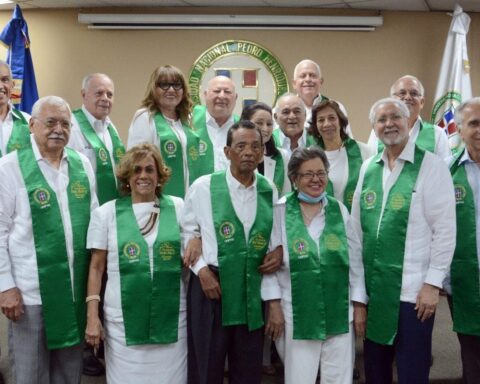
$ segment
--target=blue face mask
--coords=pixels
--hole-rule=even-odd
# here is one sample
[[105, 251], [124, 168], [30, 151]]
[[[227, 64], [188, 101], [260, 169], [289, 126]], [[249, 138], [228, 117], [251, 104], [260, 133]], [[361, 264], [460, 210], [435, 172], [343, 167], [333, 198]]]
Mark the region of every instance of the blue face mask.
[[327, 194], [325, 190], [321, 195], [317, 197], [313, 197], [301, 191], [299, 191], [297, 196], [300, 201], [310, 204], [315, 204], [320, 202], [324, 199], [325, 199]]

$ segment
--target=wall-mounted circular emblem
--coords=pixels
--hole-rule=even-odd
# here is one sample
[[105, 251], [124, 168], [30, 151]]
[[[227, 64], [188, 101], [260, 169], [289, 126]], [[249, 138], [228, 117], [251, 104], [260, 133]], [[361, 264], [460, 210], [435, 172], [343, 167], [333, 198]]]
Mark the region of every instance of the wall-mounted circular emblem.
[[279, 96], [289, 91], [288, 78], [283, 66], [279, 61], [268, 49], [254, 42], [241, 40], [227, 40], [214, 45], [201, 54], [192, 67], [189, 78], [191, 97], [195, 104], [201, 104], [201, 96], [209, 80], [216, 76], [221, 75], [231, 78], [235, 84], [238, 97], [234, 113], [240, 114], [244, 106], [261, 101], [273, 106]]

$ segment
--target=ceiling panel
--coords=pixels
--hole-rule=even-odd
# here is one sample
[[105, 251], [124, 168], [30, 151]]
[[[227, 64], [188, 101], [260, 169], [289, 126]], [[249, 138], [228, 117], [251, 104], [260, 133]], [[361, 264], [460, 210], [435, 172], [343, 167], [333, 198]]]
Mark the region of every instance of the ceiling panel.
[[[307, 7], [324, 8], [346, 8], [359, 9], [382, 10], [415, 11], [453, 11], [456, 3], [458, 2], [466, 12], [480, 12], [480, 0], [359, 0], [227, 0], [114, 0], [18, 0], [16, 1], [23, 9], [34, 8], [84, 8], [91, 7], [95, 8], [108, 7], [163, 7], [187, 6], [210, 7], [288, 7], [292, 8], [296, 7], [303, 8]], [[8, 5], [0, 5], [0, 10], [13, 9], [15, 4]]]

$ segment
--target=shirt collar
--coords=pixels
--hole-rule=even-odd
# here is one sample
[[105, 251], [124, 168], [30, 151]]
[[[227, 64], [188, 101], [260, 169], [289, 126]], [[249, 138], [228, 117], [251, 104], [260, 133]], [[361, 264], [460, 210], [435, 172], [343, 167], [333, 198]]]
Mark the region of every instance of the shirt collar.
[[251, 186], [247, 187], [246, 187], [241, 183], [233, 176], [231, 172], [230, 167], [229, 166], [226, 170], [226, 176], [227, 184], [230, 190], [247, 190], [256, 189], [257, 179], [256, 172], [254, 172], [254, 180]]
[[208, 110], [206, 110], [206, 121], [207, 125], [209, 125], [215, 127], [219, 129], [224, 129], [222, 128], [226, 127], [230, 128], [233, 124], [234, 122], [233, 113], [226, 122], [221, 126], [219, 126], [215, 119], [209, 114]]
[[108, 116], [106, 117], [104, 121], [96, 119], [85, 107], [86, 106], [82, 105], [82, 110], [87, 118], [87, 119], [92, 127], [96, 130], [97, 125], [96, 127], [95, 123], [96, 121], [100, 121], [101, 123], [101, 127], [104, 129], [106, 129], [111, 122]]
[[[407, 161], [411, 163], [414, 163], [415, 148], [415, 141], [414, 141], [409, 138], [409, 139], [406, 145], [403, 150], [398, 157], [397, 160]], [[384, 149], [381, 156], [377, 161], [378, 162], [383, 161], [384, 163], [388, 163], [388, 160], [387, 155], [385, 149]]]
[[466, 163], [465, 164], [471, 163], [475, 163], [476, 162], [472, 160], [466, 147], [464, 151], [464, 152], [459, 161], [459, 165], [460, 164]]

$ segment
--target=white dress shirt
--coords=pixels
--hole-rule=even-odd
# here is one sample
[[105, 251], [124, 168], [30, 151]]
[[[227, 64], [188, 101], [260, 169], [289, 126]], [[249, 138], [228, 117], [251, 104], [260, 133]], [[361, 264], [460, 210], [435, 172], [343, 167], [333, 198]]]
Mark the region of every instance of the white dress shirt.
[[[0, 148], [2, 155], [6, 155], [7, 147], [13, 128], [13, 120], [12, 111], [13, 105], [9, 104], [9, 110], [4, 120], [0, 120]], [[31, 116], [24, 112], [17, 110], [17, 112], [21, 113], [28, 123], [31, 117]]]
[[[434, 124], [435, 148], [435, 154], [439, 156], [440, 158], [445, 159], [451, 156], [451, 152], [447, 136], [444, 130], [438, 126]], [[373, 153], [377, 153], [378, 145], [378, 139], [373, 129], [371, 130], [367, 145], [372, 149]], [[420, 129], [422, 119], [419, 117], [410, 131], [410, 138], [416, 142]]]
[[206, 114], [206, 123], [208, 134], [213, 146], [214, 156], [214, 171], [224, 170], [228, 168], [230, 163], [226, 157], [224, 153], [224, 148], [226, 145], [227, 138], [227, 134], [230, 128], [234, 123], [233, 115], [221, 126], [219, 126], [213, 117], [209, 113], [207, 109]]
[[[285, 150], [277, 148], [279, 151], [282, 157], [284, 165], [284, 182], [282, 188], [282, 196], [291, 191], [291, 184], [288, 177], [288, 164], [289, 158]], [[264, 155], [264, 176], [273, 182], [274, 181], [274, 177], [276, 162], [276, 160], [271, 157]]]
[[[154, 119], [154, 115], [150, 113], [147, 109], [143, 108], [136, 111], [129, 129], [127, 148], [129, 149], [135, 145], [145, 143], [150, 143], [160, 148], [161, 143], [157, 131]], [[187, 138], [182, 124], [180, 120], [176, 120], [170, 119], [164, 116], [164, 118], [172, 129], [173, 132], [181, 144], [183, 164], [184, 186], [187, 191], [189, 184], [189, 172], [187, 154]]]
[[[32, 221], [29, 199], [17, 158], [17, 150], [0, 159], [0, 292], [16, 287], [22, 292], [24, 304], [29, 305], [41, 305], [36, 251], [34, 243]], [[72, 284], [73, 284], [73, 238], [68, 201], [67, 187], [69, 182], [68, 169], [68, 161], [65, 150], [59, 169], [52, 166], [46, 159], [42, 158], [33, 136], [31, 136], [32, 148], [41, 171], [49, 185], [55, 193], [58, 200], [62, 223], [65, 235], [67, 254]], [[95, 180], [92, 168], [87, 158], [80, 153], [80, 157], [89, 180], [92, 199], [91, 204], [92, 210], [99, 205], [95, 193]]]
[[[185, 242], [187, 245], [189, 238], [201, 236], [202, 240], [202, 255], [195, 265], [191, 267], [192, 271], [196, 274], [204, 267], [208, 265], [218, 266], [218, 245], [213, 220], [210, 189], [210, 185], [211, 175], [205, 175], [196, 180], [191, 186], [185, 198], [185, 205], [184, 214], [182, 220], [182, 226], [185, 236]], [[227, 184], [234, 210], [238, 218], [242, 222], [248, 242], [248, 235], [256, 217], [257, 209], [257, 182], [256, 177], [252, 186], [246, 187], [233, 177], [228, 166], [226, 173]], [[276, 188], [271, 182], [273, 193], [272, 205], [277, 199], [277, 195]]]
[[[346, 149], [343, 145], [340, 149], [331, 151], [325, 151], [330, 167], [328, 177], [333, 186], [334, 196], [337, 200], [344, 202], [344, 192], [349, 178], [348, 165], [348, 159]], [[369, 146], [361, 142], [357, 141], [356, 142], [359, 146], [362, 158], [362, 162], [372, 156], [373, 154]]]
[[[466, 149], [460, 160], [460, 164], [464, 164], [468, 182], [472, 189], [474, 201], [475, 209], [476, 237], [477, 245], [477, 249], [476, 249], [479, 266], [479, 274], [480, 272], [480, 201], [480, 168], [477, 163], [472, 160], [467, 150]], [[444, 282], [444, 289], [451, 295], [452, 293], [450, 279], [450, 275], [448, 274]], [[453, 156], [446, 160], [446, 163], [449, 164], [453, 161]], [[457, 230], [462, 230], [461, 228], [457, 228]]]
[[[96, 152], [84, 135], [74, 114], [72, 114], [72, 125], [70, 138], [68, 146], [76, 150], [86, 156], [90, 162], [95, 172], [96, 170]], [[107, 148], [110, 158], [111, 163], [115, 169], [115, 165], [113, 144], [107, 128], [111, 124], [115, 131], [118, 133], [116, 129], [108, 117], [108, 115], [104, 121], [98, 120], [82, 105], [82, 109], [88, 121], [101, 141]]]
[[[262, 281], [262, 299], [265, 300], [281, 299], [286, 318], [292, 319], [292, 307], [291, 278], [290, 274], [288, 242], [286, 230], [286, 198], [284, 197], [274, 206], [274, 224], [270, 241], [270, 249], [274, 249], [279, 245], [283, 246], [283, 263], [279, 271], [273, 274], [265, 275]], [[341, 211], [345, 227], [348, 244], [349, 260], [349, 292], [350, 300], [364, 303], [368, 302], [365, 287], [361, 245], [356, 233], [351, 223], [348, 211], [344, 205], [340, 203]], [[325, 210], [323, 206], [307, 228], [309, 235], [315, 241], [318, 249], [320, 237], [323, 232], [325, 225]], [[353, 309], [350, 303], [349, 316], [351, 321], [353, 318]], [[324, 200], [327, 205], [328, 201]]]
[[[110, 321], [117, 322], [123, 322], [123, 314], [121, 300], [121, 287], [117, 238], [117, 225], [116, 220], [115, 199], [104, 204], [93, 211], [88, 231], [87, 244], [87, 249], [94, 249], [107, 250], [107, 269], [108, 279], [105, 293], [104, 306], [105, 318]], [[133, 204], [133, 210], [138, 224], [141, 229], [148, 221], [152, 212], [153, 202]], [[153, 277], [153, 248], [157, 235], [157, 231], [159, 223], [162, 219], [162, 213], [160, 212], [159, 219], [151, 232], [144, 238], [147, 243], [150, 262], [150, 267], [151, 277]], [[180, 288], [180, 311], [186, 311], [186, 291], [183, 279], [179, 280]], [[183, 200], [176, 197], [170, 196], [174, 202], [177, 221], [177, 225], [180, 225], [179, 221], [183, 210]]]
[[281, 150], [282, 148], [285, 152], [288, 158], [290, 158], [292, 154], [292, 153], [295, 149], [300, 148], [306, 147], [307, 141], [307, 133], [306, 129], [303, 130], [303, 134], [302, 135], [298, 140], [298, 146], [292, 150], [291, 145], [291, 139], [284, 134], [279, 127], [279, 137], [281, 145]]
[[[456, 223], [454, 190], [452, 180], [447, 166], [440, 157], [426, 151], [414, 188], [412, 196], [407, 226], [400, 301], [415, 303], [418, 294], [424, 283], [441, 288], [452, 259], [456, 240]], [[414, 141], [410, 139], [402, 152], [395, 162], [394, 168], [390, 170], [385, 150], [381, 156], [384, 162], [382, 183], [383, 189], [382, 216], [389, 192], [398, 178], [406, 161], [413, 162], [415, 148]], [[360, 196], [365, 172], [372, 158], [363, 163], [353, 201], [352, 210], [352, 221], [361, 241], [363, 237], [360, 219]]]

